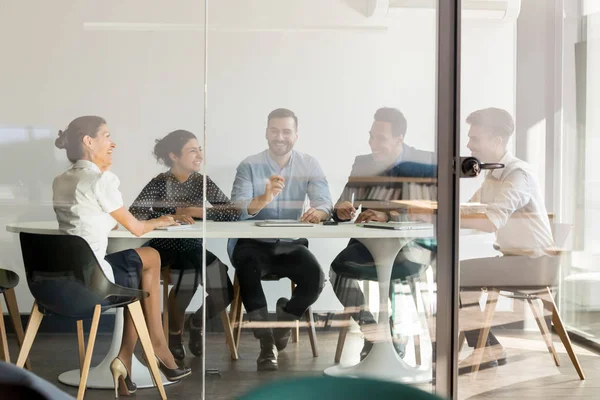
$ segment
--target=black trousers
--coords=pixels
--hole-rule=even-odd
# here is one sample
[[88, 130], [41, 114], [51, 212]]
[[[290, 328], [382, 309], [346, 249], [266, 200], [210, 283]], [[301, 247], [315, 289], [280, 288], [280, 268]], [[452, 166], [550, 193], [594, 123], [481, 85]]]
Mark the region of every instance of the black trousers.
[[[203, 252], [201, 247], [196, 250], [182, 252], [173, 250], [158, 250], [160, 254], [162, 267], [171, 267], [171, 277], [177, 301], [177, 306], [180, 311], [185, 311], [197, 289], [200, 283], [205, 287], [207, 295], [203, 304], [206, 305], [206, 316], [207, 320], [216, 316], [225, 309], [233, 301], [233, 286], [227, 274], [228, 267], [217, 258], [213, 253], [206, 251], [206, 281], [202, 281], [201, 273]], [[197, 326], [202, 325], [202, 306], [193, 314], [193, 323]]]
[[[344, 307], [354, 309], [351, 315], [354, 320], [360, 324], [367, 324], [376, 323], [375, 319], [367, 307], [364, 294], [357, 280], [376, 280], [377, 276], [373, 258], [368, 249], [356, 239], [351, 239], [348, 245], [334, 260], [331, 265], [330, 276], [335, 294]], [[401, 251], [396, 258], [392, 273], [392, 281], [399, 280], [404, 280], [408, 277], [420, 273], [424, 265], [404, 259]]]
[[239, 239], [232, 253], [232, 262], [237, 274], [243, 303], [248, 313], [267, 308], [267, 302], [262, 286], [261, 278], [270, 274], [275, 274], [281, 277], [286, 277], [295, 283], [296, 287], [284, 311], [298, 318], [317, 300], [324, 286], [324, 274], [320, 265], [315, 257], [308, 249], [308, 241], [304, 239], [299, 239], [292, 242], [282, 241], [271, 243], [250, 239]]

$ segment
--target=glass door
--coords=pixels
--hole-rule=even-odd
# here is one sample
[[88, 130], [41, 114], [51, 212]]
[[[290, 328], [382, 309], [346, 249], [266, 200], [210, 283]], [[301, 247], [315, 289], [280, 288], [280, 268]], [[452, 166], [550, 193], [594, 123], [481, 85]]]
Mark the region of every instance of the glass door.
[[458, 339], [457, 398], [519, 397], [544, 398], [562, 393], [568, 398], [588, 398], [594, 391], [585, 389], [582, 380], [592, 379], [598, 358], [580, 339], [597, 342], [595, 301], [597, 230], [592, 222], [598, 207], [597, 173], [593, 167], [590, 150], [597, 141], [595, 113], [591, 112], [597, 104], [598, 87], [594, 73], [597, 60], [597, 13], [583, 2], [552, 2], [506, 1], [500, 10], [485, 12], [471, 8], [475, 2], [462, 1], [460, 153], [477, 157], [481, 162], [497, 164], [495, 169], [481, 172], [477, 178], [460, 182], [460, 222]]

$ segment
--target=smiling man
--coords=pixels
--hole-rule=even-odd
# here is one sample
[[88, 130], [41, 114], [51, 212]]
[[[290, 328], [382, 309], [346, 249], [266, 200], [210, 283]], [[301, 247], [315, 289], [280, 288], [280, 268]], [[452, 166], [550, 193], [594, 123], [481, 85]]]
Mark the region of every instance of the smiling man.
[[[495, 234], [494, 249], [500, 252], [503, 256], [486, 258], [463, 260], [460, 264], [460, 287], [475, 288], [495, 285], [502, 287], [527, 286], [527, 279], [541, 277], [556, 269], [559, 258], [555, 257], [553, 236], [541, 188], [538, 181], [529, 164], [511, 154], [509, 150], [509, 142], [515, 130], [513, 118], [506, 110], [492, 107], [475, 111], [467, 117], [466, 122], [470, 125], [468, 147], [474, 157], [485, 163], [501, 163], [506, 167], [486, 172], [483, 184], [469, 201], [482, 203], [487, 206], [484, 218], [461, 218], [461, 228], [475, 229]], [[479, 369], [492, 368], [506, 363], [506, 351], [491, 331], [483, 348], [483, 359]], [[471, 371], [476, 357], [472, 354], [459, 363], [459, 373], [467, 373]], [[480, 329], [465, 332], [467, 342], [470, 347], [475, 347], [479, 339]]]
[[[242, 219], [290, 219], [316, 223], [329, 219], [333, 207], [327, 181], [318, 161], [313, 157], [293, 149], [298, 137], [298, 119], [292, 111], [285, 109], [276, 109], [268, 115], [265, 137], [268, 144], [268, 149], [247, 158], [238, 166], [232, 192], [232, 199], [242, 210]], [[318, 261], [308, 249], [308, 241], [304, 239], [275, 239], [239, 239], [234, 245], [230, 258], [236, 270], [240, 285], [242, 301], [251, 321], [259, 322], [268, 320], [267, 304], [261, 281], [262, 276], [273, 274], [291, 279], [296, 285], [290, 299], [280, 298], [277, 302], [277, 320], [282, 321], [298, 320], [320, 295], [324, 284], [324, 274]], [[257, 361], [257, 370], [277, 370], [278, 352], [286, 348], [291, 332], [291, 328], [254, 328], [254, 336], [260, 340], [261, 351]], [[311, 204], [304, 210], [306, 196]]]
[[[378, 221], [383, 222], [399, 218], [399, 214], [394, 214], [395, 206], [390, 200], [408, 199], [408, 193], [402, 193], [403, 185], [394, 178], [411, 177], [435, 177], [436, 173], [434, 153], [416, 149], [405, 144], [404, 140], [407, 129], [407, 121], [399, 109], [385, 107], [377, 110], [369, 132], [369, 145], [372, 153], [356, 157], [347, 183], [334, 209], [333, 218], [338, 221], [347, 221], [352, 219], [358, 211], [355, 206], [361, 203], [368, 206], [356, 217], [356, 222]], [[373, 340], [369, 333], [375, 329], [376, 321], [367, 306], [363, 292], [357, 280], [362, 277], [365, 271], [357, 271], [356, 267], [373, 271], [373, 258], [365, 246], [356, 239], [351, 239], [348, 245], [334, 260], [331, 265], [330, 276], [337, 297], [354, 320], [360, 324], [365, 337], [364, 346], [360, 355], [362, 359], [367, 356], [373, 345]], [[405, 279], [409, 276], [418, 274], [431, 259], [431, 253], [414, 243], [408, 243], [398, 254], [395, 261], [392, 276], [394, 280]], [[400, 342], [394, 344], [400, 354], [404, 353]], [[371, 177], [380, 177], [379, 182], [374, 181]], [[356, 279], [349, 278], [356, 271]]]

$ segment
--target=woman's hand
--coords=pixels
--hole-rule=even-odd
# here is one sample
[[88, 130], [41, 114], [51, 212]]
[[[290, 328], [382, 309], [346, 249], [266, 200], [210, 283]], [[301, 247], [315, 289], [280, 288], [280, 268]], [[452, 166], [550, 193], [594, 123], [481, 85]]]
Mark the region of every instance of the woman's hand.
[[135, 218], [126, 208], [122, 207], [110, 213], [110, 214], [118, 223], [126, 228], [126, 229], [137, 237], [139, 237], [159, 227], [164, 227], [178, 224], [173, 217], [166, 215], [152, 220], [140, 221]]
[[176, 216], [180, 216], [184, 215], [193, 218], [203, 219], [203, 211], [204, 211], [202, 207], [186, 207], [184, 208], [177, 208], [175, 214]]
[[155, 222], [155, 228], [161, 227], [165, 227], [174, 225], [178, 225], [178, 224], [173, 217], [173, 216], [168, 215], [164, 215], [160, 217], [153, 220], [151, 220]]
[[193, 218], [191, 216], [182, 214], [175, 214], [177, 215], [173, 215], [174, 220], [179, 223], [182, 224], [195, 224], [195, 222]]

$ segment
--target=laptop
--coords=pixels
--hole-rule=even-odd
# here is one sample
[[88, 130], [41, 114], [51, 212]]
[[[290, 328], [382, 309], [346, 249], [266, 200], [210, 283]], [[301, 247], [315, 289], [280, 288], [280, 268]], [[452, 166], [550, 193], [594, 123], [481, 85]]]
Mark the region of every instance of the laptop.
[[433, 225], [429, 223], [420, 222], [416, 221], [403, 221], [401, 222], [369, 222], [358, 224], [360, 226], [367, 228], [389, 229], [394, 230], [421, 230], [432, 229]]
[[311, 227], [316, 225], [308, 222], [304, 222], [296, 220], [287, 219], [275, 220], [271, 219], [271, 220], [267, 219], [267, 220], [256, 221], [254, 225], [261, 227]]

